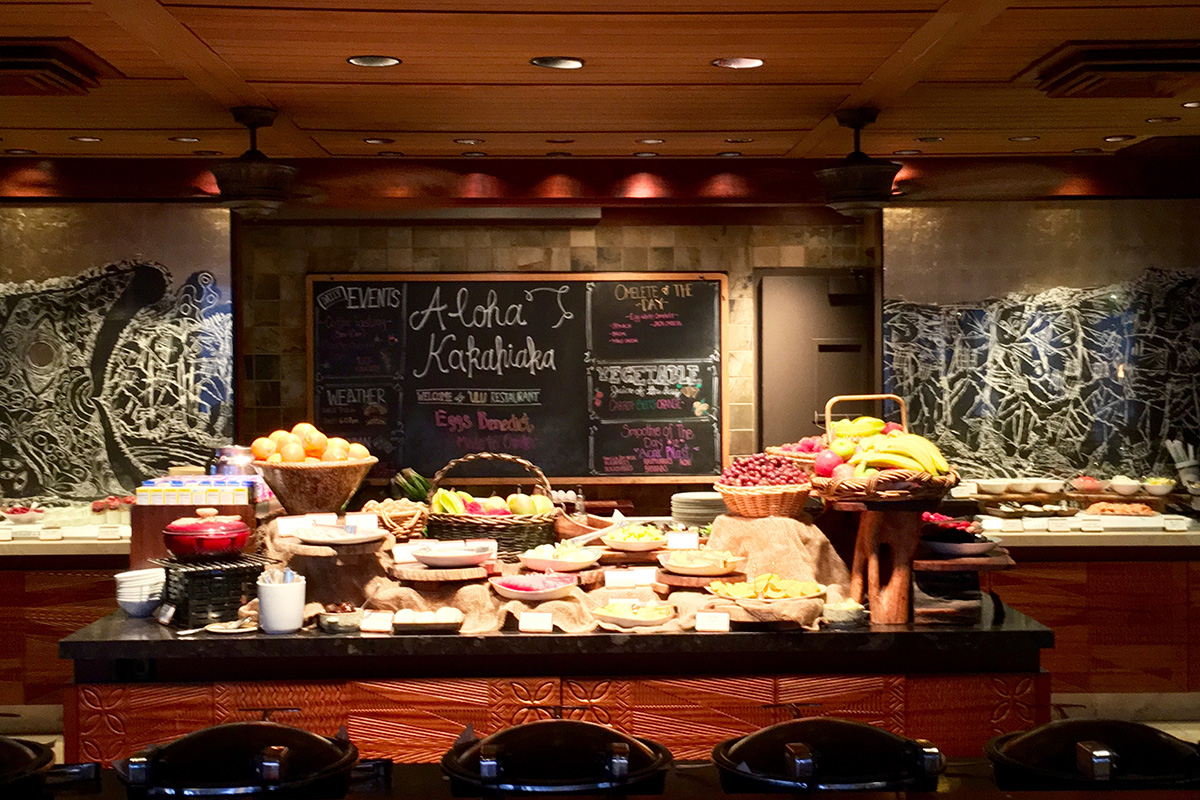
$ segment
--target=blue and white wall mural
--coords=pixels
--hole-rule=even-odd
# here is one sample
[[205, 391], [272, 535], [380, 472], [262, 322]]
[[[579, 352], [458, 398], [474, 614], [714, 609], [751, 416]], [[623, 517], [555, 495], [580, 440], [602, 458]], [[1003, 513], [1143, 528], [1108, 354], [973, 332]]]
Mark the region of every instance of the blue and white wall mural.
[[967, 476], [1068, 476], [1082, 471], [1104, 476], [1169, 474], [1174, 470], [1162, 446], [1163, 439], [1200, 433], [1200, 275], [1177, 270], [1149, 269], [1132, 280], [1087, 288], [1054, 288], [1032, 293], [1012, 292], [976, 302], [922, 303], [890, 298], [884, 302], [884, 386], [907, 400], [912, 428], [933, 438]]

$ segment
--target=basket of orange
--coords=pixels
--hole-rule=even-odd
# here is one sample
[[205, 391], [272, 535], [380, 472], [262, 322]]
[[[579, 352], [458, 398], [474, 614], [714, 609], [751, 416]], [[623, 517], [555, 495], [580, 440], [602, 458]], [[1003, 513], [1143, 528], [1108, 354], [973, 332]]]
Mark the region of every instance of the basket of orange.
[[378, 461], [364, 445], [338, 437], [328, 437], [309, 422], [299, 422], [289, 431], [281, 429], [254, 440], [250, 448], [255, 459], [253, 463], [289, 514], [339, 512], [354, 493], [370, 470]]

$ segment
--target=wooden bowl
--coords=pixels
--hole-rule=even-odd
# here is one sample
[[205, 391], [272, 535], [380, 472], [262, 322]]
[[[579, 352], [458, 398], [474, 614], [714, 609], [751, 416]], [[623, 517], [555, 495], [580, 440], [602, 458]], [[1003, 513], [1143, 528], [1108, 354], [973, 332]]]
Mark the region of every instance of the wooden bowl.
[[268, 463], [260, 460], [253, 463], [289, 514], [296, 515], [311, 513], [338, 513], [355, 492], [372, 467], [378, 463], [378, 459], [372, 456], [367, 458], [341, 462], [301, 463]]

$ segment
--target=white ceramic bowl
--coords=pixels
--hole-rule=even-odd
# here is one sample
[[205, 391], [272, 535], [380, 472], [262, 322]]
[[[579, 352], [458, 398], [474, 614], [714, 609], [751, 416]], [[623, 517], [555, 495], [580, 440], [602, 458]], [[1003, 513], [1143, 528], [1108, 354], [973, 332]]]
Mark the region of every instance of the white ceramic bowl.
[[1080, 483], [1080, 478], [1073, 478], [1068, 484], [1072, 490], [1083, 493], [1096, 493], [1106, 491], [1109, 487], [1109, 481], [1101, 480], [1097, 480], [1094, 484]]
[[581, 556], [586, 553], [586, 557], [578, 559], [565, 559], [539, 558], [522, 554], [518, 556], [522, 565], [531, 570], [542, 572], [552, 571], [557, 572], [574, 572], [593, 566], [599, 561], [602, 553], [598, 548], [583, 548], [580, 552]]
[[1112, 491], [1122, 495], [1132, 495], [1140, 491], [1141, 487], [1140, 481], [1129, 479], [1120, 480], [1116, 479], [1109, 481], [1109, 489]]
[[329, 612], [323, 611], [318, 614], [318, 625], [321, 630], [330, 633], [346, 633], [358, 631], [363, 617], [363, 610], [359, 608], [349, 612]]
[[139, 618], [149, 617], [160, 604], [160, 599], [138, 600], [126, 600], [118, 599], [118, 605], [132, 617]]
[[1146, 492], [1152, 495], [1159, 496], [1169, 494], [1174, 488], [1177, 483], [1173, 480], [1167, 483], [1149, 483], [1143, 482], [1142, 487]]
[[842, 608], [836, 607], [832, 604], [826, 604], [823, 610], [822, 615], [828, 622], [841, 625], [852, 625], [865, 622], [867, 617], [867, 611], [864, 606], [858, 604], [854, 607], [848, 608]]
[[984, 479], [975, 481], [978, 491], [982, 493], [993, 494], [1001, 494], [1008, 490], [1010, 482], [1008, 479]]
[[138, 583], [161, 581], [165, 580], [165, 569], [160, 567], [158, 568], [152, 568], [135, 570], [118, 573], [114, 575], [114, 580], [120, 585], [130, 585]]
[[671, 563], [672, 552], [660, 553], [657, 559], [661, 567], [669, 572], [681, 575], [690, 576], [715, 577], [729, 574], [742, 568], [747, 562], [747, 557], [739, 557], [705, 565], [684, 565]]
[[43, 521], [45, 515], [43, 510], [32, 510], [30, 512], [18, 513], [3, 512], [3, 517], [14, 524], [30, 524]]
[[1065, 481], [1060, 479], [1038, 479], [1035, 486], [1036, 491], [1046, 493], [1060, 493], [1065, 485]]
[[666, 547], [666, 536], [656, 540], [638, 541], [624, 541], [618, 540], [605, 536], [601, 540], [606, 546], [612, 549], [629, 552], [646, 552]]
[[119, 589], [116, 594], [117, 600], [146, 600], [150, 599], [161, 598], [163, 587], [161, 585], [134, 589]]
[[660, 625], [675, 617], [675, 608], [668, 604], [645, 604], [656, 607], [669, 609], [669, 613], [653, 619], [644, 619], [616, 614], [609, 614], [596, 610], [592, 611], [593, 616], [598, 620], [621, 627], [630, 628], [635, 627]]
[[1009, 482], [1008, 491], [1012, 493], [1025, 494], [1035, 491], [1037, 484], [1037, 480], [1025, 479], [1015, 479]]
[[507, 576], [490, 578], [489, 582], [494, 590], [502, 597], [519, 600], [526, 602], [538, 602], [565, 597], [570, 594], [577, 584], [577, 576], [571, 575], [562, 578], [570, 578], [570, 582], [552, 588], [524, 590], [511, 586], [501, 585], [501, 581], [505, 583], [520, 585], [523, 577], [534, 577], [532, 576]]
[[411, 555], [421, 563], [433, 568], [459, 568], [478, 565], [492, 558], [495, 552], [492, 547], [485, 545], [465, 545], [453, 547], [440, 548], [434, 547], [423, 547], [412, 551]]

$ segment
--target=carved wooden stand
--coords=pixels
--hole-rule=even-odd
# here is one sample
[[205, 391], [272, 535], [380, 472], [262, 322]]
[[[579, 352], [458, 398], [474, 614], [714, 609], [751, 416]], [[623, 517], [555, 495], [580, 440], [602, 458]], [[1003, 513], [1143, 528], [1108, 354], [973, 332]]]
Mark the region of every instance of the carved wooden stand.
[[851, 575], [850, 596], [858, 602], [869, 601], [870, 622], [880, 624], [902, 624], [911, 620], [912, 565], [921, 533], [922, 513], [937, 507], [937, 499], [905, 502], [834, 502], [835, 510], [860, 512], [860, 516]]

